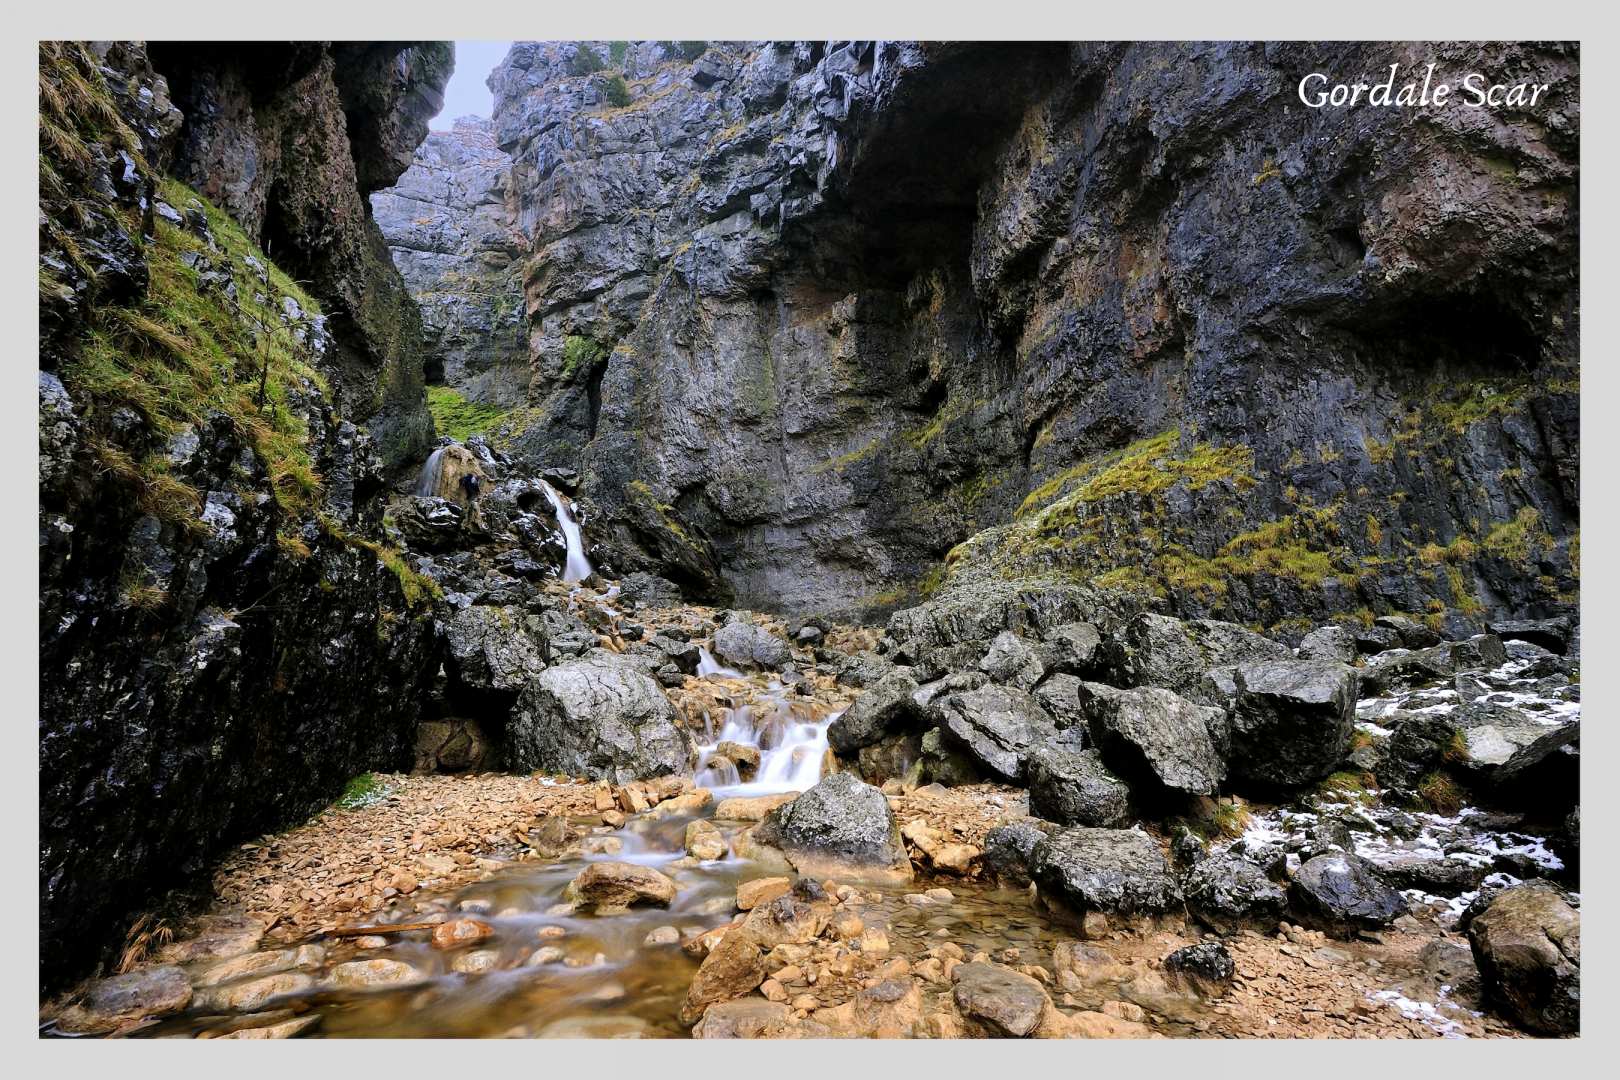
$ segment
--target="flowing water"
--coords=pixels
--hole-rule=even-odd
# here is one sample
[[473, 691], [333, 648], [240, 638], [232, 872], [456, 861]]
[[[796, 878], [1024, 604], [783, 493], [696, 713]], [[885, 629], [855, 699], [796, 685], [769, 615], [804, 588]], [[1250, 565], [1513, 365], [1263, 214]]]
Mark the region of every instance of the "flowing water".
[[[283, 999], [275, 1004], [321, 1015], [308, 1037], [687, 1036], [690, 1030], [676, 1018], [698, 962], [676, 946], [644, 944], [652, 929], [674, 926], [683, 936], [731, 921], [738, 882], [779, 872], [728, 853], [723, 859], [693, 864], [684, 851], [684, 829], [695, 816], [711, 817], [719, 799], [807, 790], [819, 779], [827, 749], [827, 727], [838, 714], [776, 681], [750, 680], [751, 704], [716, 708], [705, 715], [695, 780], [713, 791], [715, 801], [697, 815], [637, 815], [615, 830], [598, 815], [573, 816], [569, 824], [586, 833], [577, 855], [546, 864], [521, 863], [497, 872], [492, 879], [434, 896], [418, 894], [410, 907], [393, 913], [391, 921], [415, 921], [443, 913], [474, 916], [494, 927], [494, 935], [477, 946], [445, 952], [433, 949], [423, 933], [392, 936], [385, 948], [363, 949], [352, 939], [328, 939], [325, 969], [352, 960], [402, 960], [423, 974], [416, 983], [366, 991], [321, 989]], [[649, 865], [671, 876], [681, 888], [670, 906], [602, 916], [574, 912], [562, 899], [567, 885], [585, 866], [600, 860]], [[230, 1026], [233, 1022], [189, 1013], [140, 1032], [144, 1036], [197, 1034]], [[758, 749], [757, 773], [747, 781], [715, 750], [724, 741]], [[716, 678], [741, 680], [745, 677], [720, 666], [704, 648], [704, 667]], [[919, 917], [892, 897], [897, 933]], [[728, 841], [748, 823], [716, 821]], [[1002, 900], [996, 924], [1011, 929]], [[937, 929], [917, 923], [918, 937]]]
[[584, 552], [580, 524], [575, 518], [569, 501], [544, 480], [538, 480], [540, 485], [554, 509], [558, 525], [564, 536], [567, 554], [563, 577], [564, 582], [575, 582], [582, 581], [590, 576], [594, 570]]
[[436, 494], [439, 484], [445, 447], [441, 447], [434, 450], [426, 460], [421, 470], [414, 492], [417, 497], [430, 497]]

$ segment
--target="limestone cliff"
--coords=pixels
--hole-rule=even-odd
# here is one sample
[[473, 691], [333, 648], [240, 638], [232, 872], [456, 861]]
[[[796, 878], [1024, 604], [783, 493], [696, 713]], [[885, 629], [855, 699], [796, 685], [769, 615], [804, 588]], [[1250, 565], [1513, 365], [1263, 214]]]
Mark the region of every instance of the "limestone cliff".
[[367, 768], [407, 767], [432, 635], [422, 609], [434, 589], [383, 539], [388, 457], [413, 456], [429, 436], [414, 308], [364, 207], [365, 187], [390, 183], [406, 165], [449, 71], [447, 47], [278, 45], [171, 49], [121, 43], [45, 43], [40, 50], [41, 141], [40, 566], [40, 880], [42, 981], [57, 984], [107, 956], [155, 893], [194, 882], [224, 846], [308, 816]]
[[[1389, 610], [1467, 624], [1490, 610], [1542, 613], [1569, 606], [1578, 582], [1577, 50], [1565, 45], [762, 43], [519, 43], [493, 75], [495, 140], [510, 159], [507, 218], [527, 239], [528, 399], [494, 424], [497, 444], [539, 464], [581, 468], [590, 528], [618, 571], [652, 569], [692, 593], [787, 610], [880, 611], [980, 577], [1073, 579], [1141, 593], [1164, 607], [1267, 625]], [[1433, 59], [1443, 77], [1474, 70], [1551, 84], [1538, 111], [1305, 109], [1292, 92], [1304, 72], [1417, 67]]]

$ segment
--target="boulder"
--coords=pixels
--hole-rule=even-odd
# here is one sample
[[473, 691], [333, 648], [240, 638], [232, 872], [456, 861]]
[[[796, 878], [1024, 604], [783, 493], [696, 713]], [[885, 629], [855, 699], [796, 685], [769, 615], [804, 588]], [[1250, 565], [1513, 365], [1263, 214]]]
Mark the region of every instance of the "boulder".
[[1399, 690], [1439, 683], [1450, 679], [1456, 670], [1451, 648], [1445, 644], [1419, 650], [1396, 649], [1380, 653], [1370, 659], [1361, 672], [1361, 693], [1371, 696], [1385, 695]]
[[779, 794], [748, 797], [734, 796], [720, 800], [715, 806], [714, 817], [722, 820], [760, 822], [770, 812], [795, 800], [798, 796], [798, 792], [784, 792]]
[[848, 755], [878, 742], [891, 733], [901, 730], [920, 718], [920, 710], [913, 698], [919, 688], [908, 669], [896, 668], [870, 684], [848, 709], [828, 726], [828, 742], [841, 755]]
[[446, 650], [446, 670], [453, 682], [473, 690], [508, 695], [507, 702], [546, 667], [540, 619], [526, 614], [520, 607], [468, 606], [438, 623], [438, 630]]
[[1438, 644], [1441, 639], [1439, 634], [1428, 626], [1406, 616], [1398, 615], [1385, 615], [1374, 618], [1374, 626], [1392, 631], [1396, 634], [1402, 646], [1409, 649], [1422, 649]]
[[1101, 684], [1084, 682], [1078, 691], [1082, 709], [1087, 716], [1091, 740], [1110, 767], [1134, 783], [1143, 783], [1180, 795], [1206, 795], [1214, 793], [1226, 776], [1226, 766], [1219, 751], [1219, 741], [1224, 741], [1226, 716], [1222, 708], [1194, 704], [1170, 690], [1155, 688], [1120, 690]]
[[1116, 960], [1113, 955], [1102, 947], [1084, 942], [1070, 940], [1060, 942], [1053, 947], [1053, 963], [1056, 985], [1064, 991], [1075, 993], [1094, 991], [1128, 981], [1135, 975], [1135, 969]]
[[872, 986], [861, 989], [850, 1000], [839, 1006], [818, 1010], [814, 1017], [815, 1027], [806, 1031], [806, 1036], [878, 1039], [910, 1038], [917, 1035], [922, 1019], [922, 994], [917, 979], [908, 977], [886, 978]]
[[1332, 853], [1314, 857], [1301, 865], [1290, 884], [1290, 901], [1302, 920], [1336, 936], [1349, 937], [1362, 930], [1375, 930], [1389, 925], [1409, 909], [1404, 897], [1381, 880], [1370, 863], [1354, 854]]
[[433, 930], [431, 937], [431, 947], [440, 950], [447, 950], [483, 941], [493, 935], [494, 930], [491, 925], [481, 920], [466, 918], [458, 918], [439, 923]]
[[1070, 674], [1053, 674], [1047, 676], [1034, 691], [1035, 698], [1052, 717], [1060, 730], [1067, 731], [1074, 729], [1083, 733], [1086, 719], [1080, 700], [1081, 678]]
[[780, 849], [804, 873], [836, 872], [844, 867], [910, 876], [910, 863], [901, 840], [898, 824], [883, 793], [846, 772], [827, 776], [792, 802], [769, 812], [754, 832], [754, 840]]
[[1032, 977], [998, 964], [988, 963], [965, 963], [956, 965], [951, 976], [954, 983], [952, 997], [958, 1009], [977, 1034], [993, 1037], [1029, 1037], [1041, 1024], [1051, 1006], [1050, 998], [1040, 983]]
[[1058, 831], [1039, 841], [1031, 854], [1031, 871], [1041, 895], [1080, 919], [1091, 913], [1128, 918], [1162, 915], [1182, 908], [1181, 891], [1162, 852], [1151, 836], [1136, 830], [1075, 827]]
[[1026, 886], [1031, 883], [1030, 865], [1034, 848], [1048, 833], [1037, 824], [1026, 820], [995, 826], [986, 833], [983, 844], [982, 865], [988, 873], [1003, 884], [1016, 887]]
[[1312, 631], [1302, 639], [1297, 650], [1298, 657], [1302, 659], [1335, 661], [1343, 663], [1352, 663], [1358, 655], [1356, 638], [1352, 632], [1340, 626], [1325, 626]]
[[778, 670], [791, 660], [791, 651], [786, 641], [763, 627], [745, 619], [736, 619], [714, 632], [713, 651], [723, 660], [745, 667]]
[[1273, 660], [1238, 665], [1235, 674], [1237, 696], [1231, 720], [1230, 760], [1234, 774], [1250, 781], [1279, 786], [1296, 786], [1310, 783], [1331, 773], [1347, 754], [1354, 728], [1358, 682], [1355, 670], [1340, 662], [1305, 660]]
[[330, 980], [333, 986], [343, 989], [369, 989], [374, 987], [403, 985], [421, 981], [425, 978], [417, 968], [405, 962], [381, 958], [346, 962], [335, 966], [330, 973]]
[[569, 883], [566, 897], [580, 905], [593, 908], [599, 915], [620, 913], [634, 906], [668, 906], [678, 891], [676, 883], [664, 874], [650, 867], [621, 862], [597, 862], [589, 865]]
[[526, 683], [508, 722], [508, 751], [513, 769], [550, 771], [623, 783], [632, 780], [688, 772], [696, 756], [690, 734], [679, 724], [676, 710], [655, 681], [629, 661], [602, 653], [579, 661], [550, 668]]
[[1014, 688], [992, 684], [964, 692], [951, 692], [933, 700], [928, 707], [928, 716], [949, 739], [990, 774], [1005, 781], [1016, 782], [1022, 779], [1025, 756], [1030, 748], [1055, 734], [1057, 728], [1052, 719], [1030, 695]]
[[1452, 714], [1420, 713], [1397, 714], [1392, 722], [1393, 730], [1387, 744], [1383, 770], [1377, 774], [1387, 787], [1413, 789], [1423, 775], [1436, 768], [1458, 748], [1459, 729]]
[[1103, 663], [1102, 637], [1094, 625], [1084, 622], [1073, 622], [1052, 627], [1044, 633], [1038, 650], [1047, 672], [1080, 677], [1094, 677]]
[[1289, 648], [1235, 624], [1211, 620], [1181, 620], [1157, 614], [1141, 613], [1132, 618], [1109, 645], [1111, 662], [1122, 685], [1130, 687], [1150, 686], [1168, 689], [1200, 704], [1220, 704], [1210, 699], [1203, 675], [1211, 667], [1268, 659], [1290, 658]]
[[793, 1024], [793, 1011], [786, 1003], [769, 1001], [758, 997], [741, 997], [734, 1000], [718, 1002], [707, 1007], [691, 1034], [694, 1039], [744, 1039], [767, 1038], [791, 1028]]
[[1579, 737], [1579, 720], [1547, 723], [1525, 712], [1484, 702], [1474, 702], [1460, 707], [1449, 716], [1455, 728], [1461, 734], [1463, 745], [1459, 766], [1468, 777], [1476, 782], [1505, 787], [1525, 779], [1532, 769]]
[[1571, 622], [1566, 616], [1542, 620], [1514, 620], [1492, 621], [1487, 628], [1504, 642], [1515, 641], [1528, 642], [1556, 654], [1563, 655], [1567, 650], [1571, 632]]
[[1167, 981], [1173, 988], [1190, 989], [1205, 999], [1219, 997], [1229, 988], [1235, 975], [1235, 965], [1225, 946], [1218, 942], [1205, 942], [1180, 948], [1166, 956], [1161, 966]]
[[1033, 690], [1045, 673], [1045, 667], [1038, 650], [1010, 631], [1004, 631], [995, 638], [977, 667], [996, 682], [1025, 691]]
[[1273, 932], [1286, 911], [1286, 894], [1257, 865], [1237, 855], [1210, 855], [1193, 863], [1183, 876], [1182, 887], [1189, 913], [1201, 923], [1218, 933], [1230, 935], [1248, 928], [1264, 934]]
[[1129, 791], [1125, 783], [1107, 769], [1096, 750], [1079, 750], [1060, 737], [1042, 744], [1031, 751], [1026, 763], [1030, 811], [1040, 817], [1059, 824], [1104, 827], [1119, 825], [1129, 818]]
[[920, 779], [926, 783], [937, 783], [948, 787], [976, 783], [983, 779], [983, 771], [974, 757], [954, 743], [936, 727], [923, 734], [919, 741], [921, 770]]
[[1531, 1031], [1544, 1034], [1568, 1034], [1580, 1031], [1580, 914], [1558, 887], [1543, 881], [1533, 881], [1499, 891], [1467, 927], [1469, 941], [1487, 994], [1503, 1015]]

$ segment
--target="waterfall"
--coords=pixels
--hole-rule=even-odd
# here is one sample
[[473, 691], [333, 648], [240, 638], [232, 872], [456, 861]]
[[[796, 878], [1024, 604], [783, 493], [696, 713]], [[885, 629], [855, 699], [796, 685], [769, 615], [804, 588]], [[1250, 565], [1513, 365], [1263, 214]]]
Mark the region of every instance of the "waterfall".
[[421, 469], [415, 490], [415, 495], [422, 497], [429, 497], [437, 494], [442, 467], [442, 463], [445, 447], [441, 447], [434, 450], [429, 456]]
[[708, 648], [699, 645], [699, 663], [695, 673], [700, 677], [715, 675], [726, 678], [740, 679], [744, 677], [741, 672], [720, 665]]
[[584, 552], [580, 526], [574, 517], [568, 500], [561, 495], [546, 480], [539, 480], [541, 487], [554, 509], [558, 525], [565, 537], [567, 556], [563, 577], [564, 582], [577, 582], [589, 577], [593, 569]]
[[[701, 744], [695, 783], [715, 790], [717, 795], [756, 795], [808, 790], [820, 780], [828, 746], [827, 729], [841, 712], [818, 718], [801, 702], [790, 702], [787, 689], [774, 680], [768, 691], [769, 710], [764, 714], [749, 706], [721, 710], [720, 730], [715, 733], [712, 720]], [[759, 749], [760, 761], [753, 780], [742, 782], [733, 764], [714, 757], [721, 742], [731, 742]]]

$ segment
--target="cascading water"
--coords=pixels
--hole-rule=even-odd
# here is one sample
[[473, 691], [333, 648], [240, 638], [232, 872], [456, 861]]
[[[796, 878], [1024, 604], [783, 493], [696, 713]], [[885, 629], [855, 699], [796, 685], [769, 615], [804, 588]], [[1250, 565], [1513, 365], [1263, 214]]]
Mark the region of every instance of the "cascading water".
[[718, 676], [725, 678], [740, 679], [744, 677], [739, 671], [722, 666], [708, 649], [709, 648], [699, 645], [699, 663], [695, 673], [700, 677]]
[[540, 486], [553, 507], [558, 525], [565, 538], [567, 555], [563, 576], [564, 582], [579, 582], [590, 576], [593, 569], [584, 552], [580, 525], [575, 519], [568, 501], [544, 480], [539, 480]]
[[431, 453], [422, 467], [414, 492], [417, 497], [430, 497], [438, 491], [445, 447], [439, 447]]
[[[773, 679], [767, 690], [765, 707], [743, 705], [734, 709], [722, 709], [717, 731], [712, 725], [707, 733], [708, 741], [701, 743], [695, 783], [712, 789], [719, 795], [753, 796], [807, 790], [819, 781], [828, 747], [827, 728], [841, 713], [818, 716], [804, 704], [789, 702], [787, 689]], [[728, 742], [758, 750], [760, 758], [752, 780], [743, 781], [736, 763], [717, 753], [720, 744]]]

